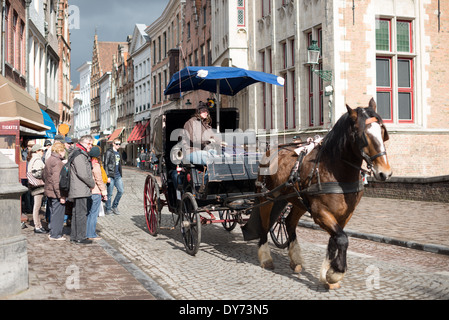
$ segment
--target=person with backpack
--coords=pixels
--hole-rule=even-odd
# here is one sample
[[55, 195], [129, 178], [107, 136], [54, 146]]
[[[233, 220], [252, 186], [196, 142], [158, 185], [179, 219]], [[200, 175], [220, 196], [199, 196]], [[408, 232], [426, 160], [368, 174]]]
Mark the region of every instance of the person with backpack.
[[[120, 215], [118, 208], [119, 202], [124, 192], [124, 186], [122, 178], [122, 167], [120, 154], [118, 150], [120, 149], [121, 141], [119, 138], [114, 139], [112, 147], [107, 150], [105, 154], [104, 161], [104, 167], [108, 177], [108, 182], [107, 186], [108, 194], [106, 204], [106, 215], [113, 214]], [[111, 205], [114, 188], [115, 186], [117, 189], [117, 193]]]
[[[70, 241], [77, 244], [87, 244], [92, 243], [92, 240], [88, 240], [86, 236], [88, 207], [88, 200], [91, 196], [92, 192], [91, 191], [95, 186], [95, 182], [93, 178], [91, 159], [88, 153], [91, 151], [94, 139], [91, 135], [86, 135], [81, 138], [73, 150], [69, 155], [68, 161], [70, 174], [70, 184], [68, 197], [73, 200], [73, 205]], [[64, 169], [60, 171], [63, 173]]]

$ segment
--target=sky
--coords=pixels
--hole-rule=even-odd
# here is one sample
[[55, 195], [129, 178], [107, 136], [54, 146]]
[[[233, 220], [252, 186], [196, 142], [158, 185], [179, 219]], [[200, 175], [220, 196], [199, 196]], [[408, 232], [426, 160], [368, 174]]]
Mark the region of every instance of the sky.
[[135, 24], [142, 24], [151, 25], [156, 19], [160, 17], [170, 0], [69, 0], [70, 12], [72, 15], [69, 19], [71, 23], [70, 37], [71, 43], [71, 76], [72, 84], [74, 88], [79, 84], [79, 74], [77, 70], [83, 63], [92, 59], [93, 42], [96, 28], [99, 41], [114, 41], [125, 42], [128, 35], [132, 35]]

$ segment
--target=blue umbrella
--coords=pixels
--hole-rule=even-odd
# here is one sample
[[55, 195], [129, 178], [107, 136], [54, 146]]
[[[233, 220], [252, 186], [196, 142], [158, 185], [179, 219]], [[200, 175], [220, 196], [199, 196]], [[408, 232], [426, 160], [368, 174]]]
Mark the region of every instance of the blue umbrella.
[[217, 94], [217, 130], [219, 131], [220, 122], [219, 119], [219, 95], [222, 94], [233, 96], [243, 89], [252, 84], [259, 82], [265, 82], [271, 84], [282, 86], [284, 85], [284, 79], [275, 75], [257, 71], [253, 71], [240, 68], [228, 67], [198, 66], [187, 67], [174, 74], [164, 92], [165, 95], [175, 94], [177, 93], [195, 90], [203, 90], [215, 93]]

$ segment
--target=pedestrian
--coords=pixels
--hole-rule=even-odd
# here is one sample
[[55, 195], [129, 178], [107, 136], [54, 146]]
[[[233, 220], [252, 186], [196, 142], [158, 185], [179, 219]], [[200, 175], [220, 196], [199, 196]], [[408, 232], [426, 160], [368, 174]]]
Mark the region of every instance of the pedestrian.
[[[31, 149], [29, 153], [27, 158], [28, 162], [27, 172], [37, 179], [42, 179], [43, 170], [45, 166], [42, 159], [44, 152], [44, 147], [39, 144], [35, 144]], [[35, 186], [29, 183], [29, 187], [34, 201], [33, 210], [33, 214], [34, 232], [41, 234], [48, 233], [42, 226], [40, 218], [40, 210], [44, 194], [44, 185]]]
[[51, 156], [52, 150], [51, 152], [52, 143], [51, 141], [47, 139], [44, 143], [44, 152], [43, 161], [45, 165], [46, 160]]
[[[106, 215], [114, 213], [114, 214], [119, 215], [118, 205], [122, 196], [124, 192], [124, 186], [122, 178], [122, 167], [121, 163], [120, 154], [117, 150], [120, 148], [121, 140], [117, 138], [113, 140], [113, 145], [106, 152], [104, 160], [104, 166], [106, 173], [108, 177], [107, 190], [108, 192], [106, 204]], [[117, 193], [111, 205], [114, 186], [117, 190]]]
[[92, 172], [95, 183], [95, 187], [93, 188], [91, 197], [88, 203], [88, 207], [89, 209], [87, 219], [87, 228], [86, 235], [87, 239], [94, 240], [99, 240], [102, 238], [97, 235], [96, 230], [97, 221], [102, 201], [107, 201], [107, 189], [103, 181], [100, 159], [100, 148], [97, 146], [93, 146], [89, 154], [92, 160]]
[[126, 165], [127, 165], [127, 153], [124, 149], [122, 153], [123, 164]]
[[86, 239], [86, 232], [88, 208], [88, 200], [91, 195], [91, 191], [95, 186], [95, 182], [92, 175], [92, 166], [89, 154], [93, 144], [93, 137], [89, 135], [84, 135], [79, 141], [69, 155], [69, 161], [73, 158], [70, 170], [70, 185], [68, 197], [73, 200], [71, 231], [70, 239], [71, 238], [72, 243], [83, 244], [93, 243], [91, 240]]
[[143, 171], [145, 169], [145, 165], [147, 157], [147, 156], [143, 148], [142, 147], [141, 152], [139, 156], [140, 163], [140, 167]]
[[60, 142], [56, 142], [50, 149], [51, 156], [47, 159], [43, 175], [45, 183], [45, 195], [48, 199], [47, 204], [50, 214], [50, 229], [49, 240], [62, 241], [67, 240], [63, 235], [64, 215], [66, 210], [65, 206], [67, 194], [63, 194], [60, 190], [59, 186], [60, 174], [62, 168], [64, 164], [63, 162], [66, 152], [64, 145]]

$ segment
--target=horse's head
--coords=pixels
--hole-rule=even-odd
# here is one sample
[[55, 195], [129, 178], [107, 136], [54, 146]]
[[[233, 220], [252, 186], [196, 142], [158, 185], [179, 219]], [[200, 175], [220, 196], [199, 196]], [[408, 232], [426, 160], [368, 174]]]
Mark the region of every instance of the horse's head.
[[365, 160], [369, 169], [372, 169], [375, 178], [378, 180], [384, 181], [390, 178], [392, 174], [392, 170], [389, 163], [384, 142], [390, 138], [381, 118], [376, 112], [376, 104], [373, 98], [371, 99], [367, 108], [363, 108], [359, 107], [354, 109], [346, 105], [349, 115], [354, 125], [354, 138], [356, 152], [359, 152], [361, 157]]

